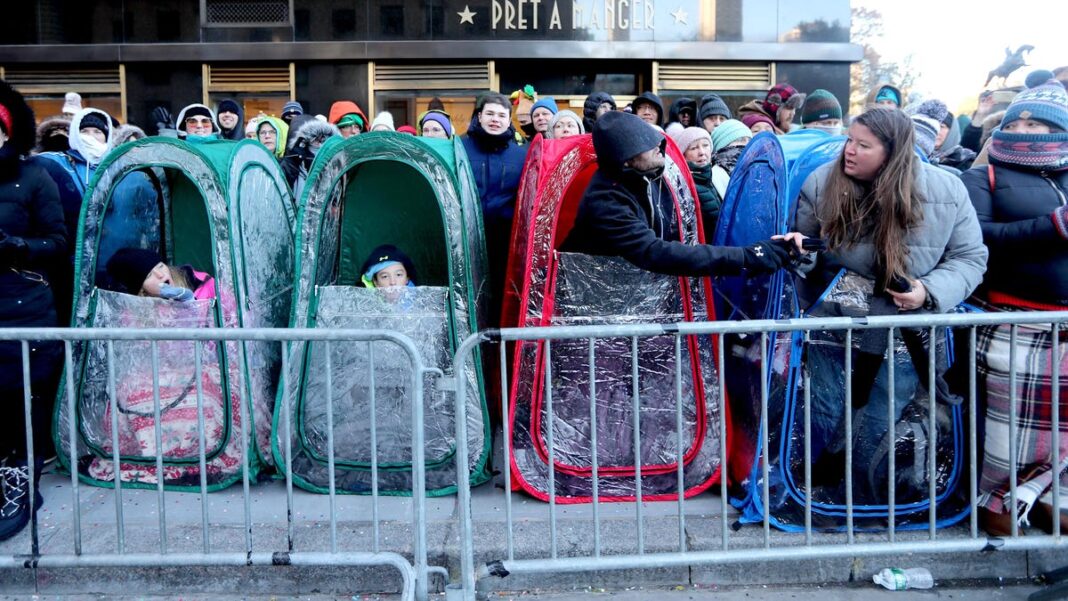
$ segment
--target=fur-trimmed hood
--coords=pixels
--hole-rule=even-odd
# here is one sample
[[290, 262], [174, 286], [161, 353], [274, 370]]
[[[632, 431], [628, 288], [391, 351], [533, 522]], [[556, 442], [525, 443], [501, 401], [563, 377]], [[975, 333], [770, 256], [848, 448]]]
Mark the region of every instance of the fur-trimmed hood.
[[69, 148], [69, 135], [71, 120], [69, 116], [59, 115], [44, 119], [37, 127], [35, 152], [63, 152]]
[[318, 141], [320, 144], [330, 137], [341, 135], [337, 126], [333, 124], [319, 120], [313, 116], [306, 116], [306, 119], [296, 118], [291, 124], [291, 128], [286, 143], [286, 149], [291, 150], [300, 138], [304, 138], [310, 143]]
[[112, 143], [113, 147], [117, 147], [131, 140], [132, 136], [137, 136], [138, 140], [147, 137], [145, 132], [138, 126], [130, 124], [125, 124], [116, 128]]

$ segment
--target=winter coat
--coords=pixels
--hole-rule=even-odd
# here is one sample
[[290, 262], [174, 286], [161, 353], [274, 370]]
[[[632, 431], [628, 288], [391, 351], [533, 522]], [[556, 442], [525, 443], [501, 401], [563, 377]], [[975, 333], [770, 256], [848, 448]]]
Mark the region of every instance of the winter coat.
[[328, 138], [332, 136], [340, 136], [340, 131], [335, 125], [321, 121], [312, 116], [304, 115], [294, 118], [290, 125], [290, 132], [288, 136], [285, 155], [280, 162], [288, 184], [293, 191], [294, 201], [298, 200], [308, 174], [309, 169], [315, 155], [314, 145], [316, 149]]
[[697, 167], [690, 162], [689, 166], [698, 196], [702, 214], [703, 226], [706, 244], [712, 242], [721, 210], [722, 197], [713, 184], [712, 179], [713, 165], [709, 163], [703, 167]]
[[[922, 196], [923, 221], [906, 234], [905, 242], [908, 247], [907, 270], [910, 276], [922, 282], [937, 312], [946, 312], [965, 300], [980, 283], [985, 269], [988, 255], [977, 218], [965, 188], [958, 178], [935, 166], [920, 163], [917, 173], [919, 191]], [[801, 291], [808, 304], [814, 302], [830, 278], [843, 267], [864, 277], [878, 281], [874, 242], [869, 234], [853, 246], [819, 254], [815, 271], [811, 273]], [[821, 224], [817, 216], [817, 206], [831, 170], [837, 168], [837, 162], [831, 162], [817, 169], [804, 182], [799, 199], [796, 217], [796, 231], [811, 237], [821, 237]]]
[[276, 130], [276, 148], [272, 153], [279, 161], [285, 156], [289, 127], [285, 122], [278, 118], [271, 116], [262, 116], [256, 126], [257, 140], [260, 129], [266, 121]]
[[686, 244], [682, 242], [673, 193], [661, 175], [651, 179], [623, 165], [641, 149], [626, 145], [632, 140], [646, 139], [651, 131], [647, 123], [632, 119], [621, 123], [620, 128], [647, 128], [643, 130], [615, 132], [625, 145], [598, 146], [598, 170], [594, 175], [580, 203], [573, 228], [562, 246], [562, 250], [597, 255], [622, 257], [639, 268], [661, 274], [687, 276], [721, 275], [739, 273], [745, 256], [741, 248]]
[[[220, 125], [220, 138], [229, 140], [238, 141], [245, 139], [245, 134], [244, 130], [246, 122], [242, 103], [233, 101], [236, 108], [236, 114], [238, 118], [237, 123], [233, 129], [227, 130]], [[218, 111], [216, 111], [216, 120], [218, 117]]]
[[691, 118], [690, 126], [702, 127], [697, 121], [697, 103], [694, 99], [686, 97], [682, 97], [673, 102], [669, 110], [667, 124], [676, 123], [681, 123], [679, 116], [681, 111], [688, 108], [690, 110]]
[[596, 119], [596, 113], [601, 104], [606, 103], [610, 103], [613, 111], [618, 108], [614, 99], [610, 94], [602, 92], [594, 92], [587, 96], [584, 102], [583, 111], [583, 122], [585, 131], [591, 132]]
[[0, 324], [4, 327], [55, 327], [57, 323], [52, 290], [50, 286], [35, 280], [38, 276], [44, 276], [47, 281], [51, 266], [66, 257], [68, 250], [68, 238], [56, 184], [44, 169], [39, 158], [26, 161], [20, 160], [18, 170], [11, 177], [0, 180], [0, 229], [8, 236], [24, 238], [28, 249], [24, 262], [17, 266], [22, 272], [13, 271], [10, 265], [3, 265], [0, 271]]
[[1028, 170], [991, 159], [994, 175], [994, 185], [992, 190], [987, 166], [975, 167], [960, 175], [979, 219], [984, 241], [990, 250], [989, 270], [984, 283], [985, 288], [1042, 303], [1068, 305], [1068, 241], [1060, 236], [1051, 217], [1053, 211], [1068, 202], [1068, 170], [1050, 173]]
[[363, 124], [360, 131], [367, 131], [370, 123], [363, 111], [356, 103], [349, 101], [336, 101], [331, 105], [328, 117], [329, 122], [336, 125], [346, 114], [358, 114], [362, 120]]
[[[122, 247], [159, 248], [159, 233], [158, 224], [160, 189], [151, 172], [132, 170], [115, 187], [103, 222], [98, 253], [98, 263], [103, 273], [103, 267], [114, 252]], [[61, 323], [68, 323], [73, 299], [73, 264], [79, 231], [79, 223], [83, 200], [97, 165], [90, 165], [81, 153], [81, 136], [75, 135], [70, 138], [70, 149], [62, 153], [41, 153], [37, 158], [57, 186], [69, 243], [67, 256], [50, 267], [57, 310]], [[145, 215], [156, 215], [154, 228], [146, 229]], [[107, 144], [111, 147], [114, 128], [110, 128]], [[78, 131], [79, 123], [72, 123], [72, 131]]]
[[68, 139], [71, 121], [69, 116], [63, 115], [44, 119], [37, 127], [35, 153], [52, 152], [62, 152], [69, 148], [69, 143]]
[[472, 120], [467, 133], [461, 138], [476, 182], [487, 227], [494, 223], [504, 222], [511, 223], [521, 174], [523, 170], [527, 151], [517, 144], [514, 138], [514, 130], [510, 127], [506, 135], [492, 137], [484, 132], [475, 116]]

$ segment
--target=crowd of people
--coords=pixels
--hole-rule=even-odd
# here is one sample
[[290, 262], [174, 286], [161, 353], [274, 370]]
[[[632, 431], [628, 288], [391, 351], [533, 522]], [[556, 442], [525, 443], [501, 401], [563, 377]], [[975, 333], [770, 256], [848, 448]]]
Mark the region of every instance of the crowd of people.
[[[527, 87], [509, 96], [490, 92], [479, 95], [462, 140], [481, 199], [494, 307], [499, 307], [517, 194], [530, 140], [539, 135], [550, 140], [591, 133], [600, 168], [584, 194], [563, 250], [622, 257], [638, 267], [662, 274], [697, 276], [770, 272], [787, 267], [800, 275], [802, 302], [812, 303], [831, 277], [843, 268], [873, 283], [872, 313], [948, 312], [967, 299], [991, 311], [1062, 310], [1068, 305], [1068, 100], [1064, 69], [1031, 73], [1025, 88], [984, 91], [972, 116], [955, 118], [937, 98], [909, 103], [905, 92], [887, 83], [872, 90], [864, 112], [847, 119], [839, 99], [824, 89], [805, 94], [782, 82], [734, 112], [717, 93], [675, 100], [667, 110], [658, 95], [646, 91], [624, 107], [603, 91], [589, 94], [580, 115]], [[20, 93], [0, 83], [0, 327], [47, 327], [70, 323], [74, 249], [82, 200], [95, 170], [113, 149], [146, 136], [146, 131], [92, 107], [82, 108], [77, 94], [68, 94], [63, 115], [36, 120]], [[846, 136], [842, 154], [810, 175], [800, 192], [794, 232], [742, 248], [683, 243], [664, 175], [666, 138], [678, 146], [695, 185], [707, 241], [712, 239], [734, 166], [752, 138], [764, 131], [787, 137], [800, 129]], [[156, 109], [150, 131], [194, 143], [254, 138], [275, 156], [298, 198], [318, 149], [327, 139], [380, 131], [448, 140], [456, 135], [455, 120], [435, 98], [413, 125], [398, 126], [388, 111], [369, 118], [353, 100], [337, 100], [324, 115], [309, 115], [298, 101], [287, 102], [278, 116], [260, 114], [246, 120], [241, 103], [228, 98], [214, 108], [190, 103], [173, 118], [165, 108]], [[1050, 372], [1035, 368], [1023, 393], [986, 397], [980, 505], [981, 524], [994, 535], [1010, 529], [1008, 414], [1020, 414], [1016, 472], [1022, 487], [1020, 517], [1048, 530], [1057, 519], [1068, 529], [1068, 507], [1051, 507], [1050, 484], [1068, 469], [1068, 436], [1061, 436], [1060, 465], [1052, 465]], [[37, 465], [27, 466], [26, 430], [21, 412], [4, 420], [0, 540], [19, 532], [41, 498], [28, 490], [28, 475], [51, 452], [48, 422], [62, 358], [61, 344], [37, 342], [29, 345], [32, 421]], [[168, 265], [156, 252], [134, 250], [159, 247], [160, 233], [120, 227], [101, 250], [101, 265], [126, 292], [179, 300], [214, 296], [210, 276], [187, 266]], [[382, 247], [369, 256], [362, 272], [368, 286], [414, 286], [415, 267], [399, 248]], [[157, 186], [148, 172], [124, 179], [111, 204], [119, 221], [155, 205]], [[23, 406], [23, 347], [17, 343], [0, 344], [0, 387], [10, 406]], [[1065, 344], [1045, 330], [1027, 338], [1021, 351], [1044, 368], [1065, 356]], [[1009, 343], [992, 328], [979, 353], [998, 353]], [[886, 426], [886, 405], [869, 407], [872, 418]], [[884, 347], [868, 354], [882, 361]]]

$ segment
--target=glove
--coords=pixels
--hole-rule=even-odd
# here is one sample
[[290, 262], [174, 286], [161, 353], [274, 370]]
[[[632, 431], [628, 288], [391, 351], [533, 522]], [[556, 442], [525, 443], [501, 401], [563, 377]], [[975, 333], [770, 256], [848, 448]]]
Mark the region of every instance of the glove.
[[4, 231], [0, 229], [0, 265], [7, 267], [18, 267], [25, 261], [28, 255], [29, 248], [26, 242], [23, 238], [15, 236], [10, 236]]
[[168, 285], [165, 284], [160, 286], [160, 298], [182, 302], [186, 302], [194, 300], [194, 295], [192, 291], [186, 288]]
[[1062, 238], [1068, 240], [1068, 205], [1060, 206], [1051, 213], [1051, 218], [1058, 232]]
[[151, 118], [156, 125], [158, 130], [171, 129], [175, 129], [172, 114], [165, 106], [157, 106], [151, 113]]
[[791, 259], [791, 248], [795, 244], [785, 240], [772, 240], [768, 239], [743, 248], [743, 267], [751, 271], [761, 273], [768, 273], [773, 272], [790, 263]]

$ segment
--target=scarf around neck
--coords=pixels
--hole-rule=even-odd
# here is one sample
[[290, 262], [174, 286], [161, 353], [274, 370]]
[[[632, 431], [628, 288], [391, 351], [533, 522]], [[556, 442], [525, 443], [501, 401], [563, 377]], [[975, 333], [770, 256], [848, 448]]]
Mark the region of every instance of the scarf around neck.
[[1068, 133], [1064, 132], [1045, 134], [1020, 134], [1003, 132], [999, 129], [993, 133], [989, 154], [993, 158], [1001, 162], [1043, 171], [1056, 171], [1068, 169]]

